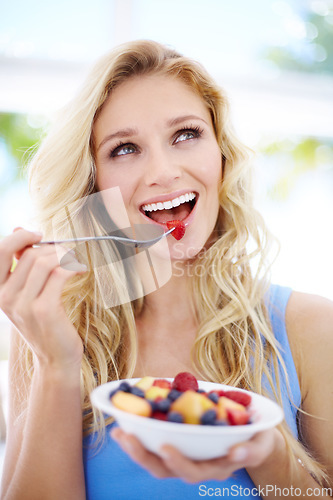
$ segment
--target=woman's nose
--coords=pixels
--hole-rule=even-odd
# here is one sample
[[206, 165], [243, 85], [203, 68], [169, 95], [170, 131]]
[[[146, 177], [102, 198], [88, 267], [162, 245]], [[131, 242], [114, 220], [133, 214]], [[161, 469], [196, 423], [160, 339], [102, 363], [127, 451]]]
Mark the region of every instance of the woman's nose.
[[168, 187], [172, 185], [175, 180], [181, 177], [182, 173], [182, 168], [180, 164], [175, 159], [172, 154], [169, 154], [165, 151], [158, 150], [150, 153], [145, 166], [145, 183], [149, 186], [155, 185], [159, 185], [164, 187]]

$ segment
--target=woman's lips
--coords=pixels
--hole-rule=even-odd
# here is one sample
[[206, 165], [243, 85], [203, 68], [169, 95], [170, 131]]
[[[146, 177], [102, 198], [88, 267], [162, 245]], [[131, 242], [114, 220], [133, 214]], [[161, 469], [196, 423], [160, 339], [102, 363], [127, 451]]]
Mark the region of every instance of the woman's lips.
[[160, 214], [159, 213], [160, 221], [156, 220], [146, 215], [141, 206], [140, 212], [143, 216], [152, 223], [167, 228], [166, 223], [172, 220], [180, 220], [184, 222], [185, 226], [188, 226], [192, 221], [195, 216], [196, 210], [198, 203], [200, 195], [196, 194], [194, 207], [191, 207], [190, 211], [184, 209], [183, 216], [186, 211], [189, 214], [184, 217], [182, 216], [182, 212], [180, 207], [175, 207], [172, 209], [162, 210]]

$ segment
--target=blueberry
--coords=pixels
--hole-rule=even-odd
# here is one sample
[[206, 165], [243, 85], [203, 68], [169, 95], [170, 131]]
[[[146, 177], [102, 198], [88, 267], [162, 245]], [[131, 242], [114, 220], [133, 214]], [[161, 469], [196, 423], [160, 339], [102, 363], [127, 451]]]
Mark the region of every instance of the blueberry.
[[117, 393], [119, 389], [117, 388], [113, 390], [112, 390], [109, 395], [110, 400], [114, 395], [115, 394]]
[[219, 397], [217, 393], [213, 392], [207, 395], [207, 397], [213, 402], [217, 404], [219, 399]]
[[162, 413], [166, 413], [169, 411], [171, 404], [171, 403], [170, 399], [163, 399], [157, 402], [157, 411], [164, 412]]
[[184, 423], [184, 421], [183, 417], [180, 413], [173, 411], [168, 414], [167, 419], [169, 422], [180, 423]]
[[124, 381], [125, 382], [121, 382], [118, 388], [118, 390], [125, 392], [130, 392], [131, 386], [128, 382]]
[[134, 386], [133, 385], [130, 389], [131, 394], [144, 398], [145, 394], [143, 390], [138, 387]]
[[195, 392], [201, 393], [205, 393], [206, 391], [202, 389], [199, 389]]
[[167, 396], [170, 401], [175, 401], [182, 393], [182, 392], [175, 389], [172, 389], [168, 394], [168, 396]]
[[229, 425], [226, 420], [216, 420], [216, 423], [215, 421], [214, 425], [219, 426], [227, 426]]
[[153, 400], [147, 400], [150, 405], [151, 405], [152, 411], [153, 412], [157, 411], [158, 405], [158, 403]]
[[214, 425], [216, 421], [216, 411], [213, 409], [209, 409], [202, 415], [200, 421], [202, 425]]

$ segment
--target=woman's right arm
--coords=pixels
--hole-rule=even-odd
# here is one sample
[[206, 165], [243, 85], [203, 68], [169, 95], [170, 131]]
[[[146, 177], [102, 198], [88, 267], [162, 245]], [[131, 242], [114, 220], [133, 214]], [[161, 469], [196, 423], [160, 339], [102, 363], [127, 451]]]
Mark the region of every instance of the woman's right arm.
[[[9, 408], [6, 451], [2, 482], [1, 499], [6, 500], [12, 499], [55, 500], [85, 499], [85, 493], [82, 451], [82, 423], [80, 377], [80, 367], [82, 356], [82, 342], [77, 332], [67, 317], [62, 304], [61, 294], [67, 279], [84, 270], [78, 267], [76, 272], [61, 268], [55, 248], [50, 246], [31, 248], [41, 237], [22, 229], [0, 242], [0, 305], [15, 327], [12, 335], [9, 365]], [[27, 342], [33, 353], [33, 371], [31, 379], [18, 361], [23, 344]], [[20, 257], [14, 272], [9, 272], [14, 254]]]

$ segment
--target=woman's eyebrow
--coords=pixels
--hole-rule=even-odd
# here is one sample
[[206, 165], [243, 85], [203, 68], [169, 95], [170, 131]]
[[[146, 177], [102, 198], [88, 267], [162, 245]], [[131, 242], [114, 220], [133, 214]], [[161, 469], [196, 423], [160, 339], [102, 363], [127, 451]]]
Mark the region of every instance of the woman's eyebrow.
[[167, 125], [168, 127], [172, 127], [180, 124], [189, 120], [193, 120], [193, 119], [202, 121], [203, 122], [207, 125], [208, 125], [207, 121], [202, 118], [201, 117], [196, 115], [191, 114], [189, 115], [185, 115], [173, 118], [167, 121]]
[[108, 135], [102, 140], [97, 149], [97, 151], [106, 143], [111, 140], [117, 138], [124, 138], [131, 137], [138, 134], [138, 133], [137, 129], [131, 128], [126, 128], [118, 131], [114, 133]]

